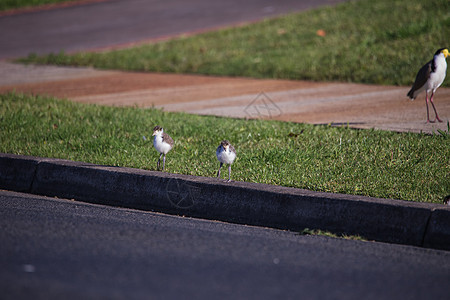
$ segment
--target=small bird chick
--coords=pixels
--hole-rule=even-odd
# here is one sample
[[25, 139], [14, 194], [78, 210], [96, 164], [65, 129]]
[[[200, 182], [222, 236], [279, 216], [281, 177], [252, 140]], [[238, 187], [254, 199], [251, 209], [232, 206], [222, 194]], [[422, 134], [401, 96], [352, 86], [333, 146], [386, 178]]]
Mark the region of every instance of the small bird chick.
[[446, 195], [448, 196], [444, 197], [443, 202], [445, 205], [449, 205], [450, 207], [450, 195]]
[[[443, 82], [445, 78], [446, 74], [447, 64], [446, 59], [449, 54], [448, 49], [442, 48], [437, 50], [432, 59], [419, 70], [414, 83], [407, 95], [413, 101], [423, 90], [426, 94], [425, 101], [426, 99], [427, 117], [427, 123], [434, 123], [436, 119], [438, 122], [442, 122], [437, 113], [433, 100], [434, 95], [436, 90]], [[428, 92], [431, 92], [430, 102], [431, 102], [436, 118], [434, 121], [430, 121], [429, 115], [428, 102]]]
[[174, 144], [173, 140], [169, 135], [164, 132], [163, 128], [159, 126], [155, 126], [153, 130], [153, 134], [154, 138], [153, 144], [155, 148], [160, 154], [157, 164], [157, 169], [161, 168], [160, 167], [160, 164], [161, 156], [163, 156], [163, 169], [162, 169], [164, 172], [165, 166], [166, 154], [171, 150]]
[[231, 165], [234, 161], [236, 157], [236, 152], [233, 146], [227, 140], [223, 140], [216, 150], [216, 156], [220, 163], [219, 169], [217, 175], [218, 178], [220, 178], [221, 166], [222, 168], [223, 164], [228, 164], [228, 173], [229, 177], [227, 182], [231, 182]]

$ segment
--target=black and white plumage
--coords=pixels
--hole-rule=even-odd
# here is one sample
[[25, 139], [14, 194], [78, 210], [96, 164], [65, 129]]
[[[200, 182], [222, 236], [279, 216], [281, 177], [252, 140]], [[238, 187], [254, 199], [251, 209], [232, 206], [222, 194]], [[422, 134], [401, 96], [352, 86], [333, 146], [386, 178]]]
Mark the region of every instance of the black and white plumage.
[[154, 138], [153, 144], [155, 148], [160, 154], [157, 164], [157, 168], [159, 169], [160, 165], [161, 156], [163, 156], [163, 172], [165, 168], [165, 162], [166, 154], [173, 148], [174, 142], [172, 138], [166, 133], [164, 132], [163, 128], [159, 126], [155, 126], [153, 130], [153, 134]]
[[216, 156], [220, 163], [219, 169], [217, 173], [217, 177], [219, 178], [220, 176], [221, 168], [224, 164], [228, 164], [228, 176], [229, 174], [228, 182], [232, 181], [231, 180], [231, 165], [234, 161], [236, 157], [236, 152], [234, 147], [227, 140], [223, 140], [216, 150]]
[[407, 95], [412, 101], [423, 91], [425, 91], [426, 95], [427, 119], [427, 123], [430, 122], [432, 123], [436, 121], [430, 121], [429, 117], [428, 100], [428, 93], [431, 92], [430, 101], [436, 116], [436, 120], [442, 122], [438, 115], [435, 107], [433, 101], [434, 94], [438, 87], [442, 84], [444, 80], [446, 75], [446, 71], [447, 67], [446, 58], [449, 54], [449, 50], [445, 48], [441, 48], [435, 52], [433, 59], [423, 66], [419, 71], [417, 75], [414, 83]]

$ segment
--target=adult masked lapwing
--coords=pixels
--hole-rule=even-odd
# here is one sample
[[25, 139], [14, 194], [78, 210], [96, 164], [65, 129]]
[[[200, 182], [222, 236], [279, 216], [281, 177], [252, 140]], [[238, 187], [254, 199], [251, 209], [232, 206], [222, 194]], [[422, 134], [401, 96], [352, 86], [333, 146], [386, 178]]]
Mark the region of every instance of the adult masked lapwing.
[[153, 144], [155, 148], [160, 154], [157, 164], [157, 168], [159, 169], [160, 165], [161, 156], [163, 156], [163, 172], [165, 168], [165, 161], [166, 155], [172, 148], [174, 144], [173, 140], [168, 134], [164, 132], [163, 128], [159, 126], [155, 126], [153, 130], [153, 134], [154, 138]]
[[[430, 121], [429, 115], [428, 102], [430, 101], [436, 116], [437, 121], [442, 122], [438, 115], [435, 107], [433, 102], [433, 98], [436, 90], [443, 82], [445, 78], [446, 74], [447, 65], [446, 61], [446, 57], [449, 56], [449, 51], [445, 48], [441, 48], [435, 52], [433, 59], [423, 66], [419, 71], [417, 75], [414, 83], [407, 95], [412, 101], [424, 90], [426, 94], [427, 122], [434, 123], [435, 121]], [[431, 92], [431, 96], [428, 100], [428, 93]]]

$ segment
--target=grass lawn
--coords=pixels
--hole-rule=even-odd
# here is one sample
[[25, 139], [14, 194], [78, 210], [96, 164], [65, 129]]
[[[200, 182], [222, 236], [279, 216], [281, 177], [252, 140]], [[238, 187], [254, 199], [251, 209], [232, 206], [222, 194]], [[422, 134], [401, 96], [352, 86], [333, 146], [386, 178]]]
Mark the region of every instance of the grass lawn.
[[[151, 142], [152, 127], [162, 125], [176, 142], [173, 150], [167, 155], [166, 168], [168, 172], [201, 176], [215, 176], [219, 165], [214, 153], [222, 138], [230, 140], [237, 150], [237, 159], [232, 167], [234, 180], [264, 183], [321, 191], [364, 195], [378, 197], [440, 203], [450, 190], [450, 135], [446, 133], [437, 133], [433, 135], [388, 132], [375, 130], [356, 130], [344, 127], [321, 126], [275, 121], [250, 120], [191, 115], [184, 113], [170, 113], [155, 109], [124, 108], [89, 105], [38, 96], [27, 96], [16, 94], [2, 94], [0, 98], [0, 152], [68, 159], [93, 163], [155, 170], [158, 155]], [[225, 168], [223, 179], [228, 174]]]
[[37, 6], [46, 4], [50, 4], [64, 2], [75, 1], [77, 0], [1, 0], [0, 3], [0, 11], [11, 9], [21, 8], [26, 7]]
[[[20, 61], [32, 63], [86, 66], [92, 66], [99, 68], [160, 72], [194, 73], [219, 75], [311, 80], [320, 81], [346, 81], [379, 84], [408, 85], [413, 83], [416, 73], [423, 64], [430, 60], [437, 49], [447, 47], [450, 34], [450, 0], [376, 0], [358, 0], [272, 19], [237, 28], [231, 28], [168, 41], [120, 50], [101, 53], [80, 53], [69, 55], [63, 52], [39, 57], [33, 54]], [[444, 86], [449, 86], [450, 76], [444, 81]]]

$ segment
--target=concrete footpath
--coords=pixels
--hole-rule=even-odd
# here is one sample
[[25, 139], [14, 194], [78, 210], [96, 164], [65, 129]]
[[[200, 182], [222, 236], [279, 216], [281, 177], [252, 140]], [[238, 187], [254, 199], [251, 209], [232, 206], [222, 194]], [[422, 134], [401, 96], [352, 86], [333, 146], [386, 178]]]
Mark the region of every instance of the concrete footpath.
[[[177, 74], [147, 73], [97, 70], [88, 68], [24, 65], [0, 62], [0, 93], [10, 92], [45, 95], [68, 99], [76, 102], [115, 106], [154, 107], [173, 112], [185, 112], [194, 114], [224, 116], [239, 118], [257, 118], [315, 124], [324, 124], [347, 125], [354, 128], [373, 128], [392, 131], [433, 133], [438, 130], [447, 131], [447, 122], [450, 118], [450, 88], [438, 88], [435, 99], [436, 106], [443, 123], [426, 123], [425, 96], [423, 92], [415, 101], [408, 100], [406, 96], [409, 87], [383, 86], [347, 83], [241, 78]], [[430, 107], [432, 120], [435, 114]]]
[[371, 240], [440, 249], [450, 250], [450, 206], [339, 194], [316, 192], [300, 189], [244, 182], [233, 182], [229, 183], [213, 178], [182, 175], [136, 169], [95, 165], [81, 162], [6, 154], [0, 154], [0, 189], [50, 196], [107, 205], [131, 208], [235, 223], [284, 229], [299, 232], [306, 228], [324, 230], [339, 234], [358, 235]]

